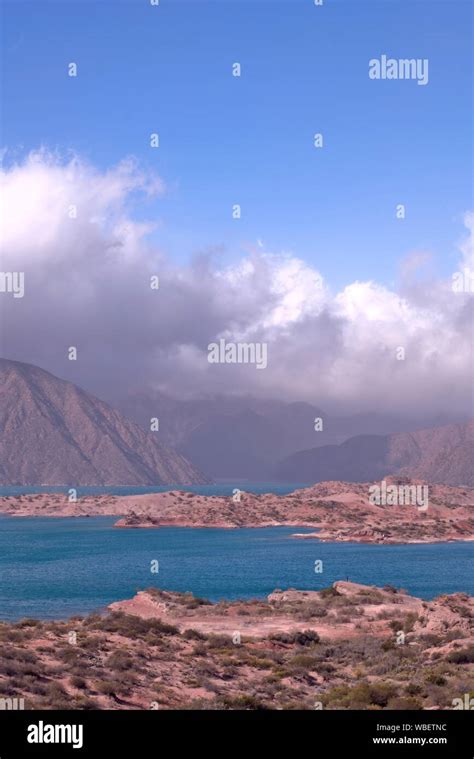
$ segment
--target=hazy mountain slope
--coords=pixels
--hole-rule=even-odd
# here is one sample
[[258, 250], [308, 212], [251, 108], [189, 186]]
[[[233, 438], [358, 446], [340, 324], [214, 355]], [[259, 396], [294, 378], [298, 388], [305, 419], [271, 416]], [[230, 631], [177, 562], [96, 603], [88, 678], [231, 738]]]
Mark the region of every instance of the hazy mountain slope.
[[49, 484], [70, 485], [136, 485], [189, 484], [206, 482], [207, 478], [179, 454], [157, 442], [157, 433], [147, 433], [105, 403], [69, 382], [64, 381], [33, 365], [0, 359], [0, 482], [5, 485]]
[[[299, 455], [298, 476], [296, 469], [293, 475], [292, 465], [285, 466], [286, 475], [279, 478], [294, 482], [314, 481], [313, 448], [332, 448], [327, 451], [321, 451], [316, 460], [317, 467], [335, 478], [364, 480], [378, 475], [379, 468], [373, 464], [378, 461], [382, 473], [385, 469], [380, 437], [414, 430], [441, 426], [463, 420], [443, 416], [419, 420], [369, 412], [342, 416], [328, 414], [313, 404], [242, 396], [221, 395], [203, 399], [178, 400], [156, 391], [131, 392], [127, 397], [117, 399], [112, 403], [125, 415], [148, 430], [152, 416], [160, 418], [160, 440], [182, 453], [211, 477], [224, 479], [273, 480], [278, 463], [295, 453]], [[323, 431], [314, 431], [314, 421], [318, 417], [323, 418]], [[361, 441], [336, 448], [356, 435]]]
[[474, 422], [470, 422], [413, 432], [381, 436], [371, 435], [354, 437], [338, 446], [325, 446], [298, 452], [282, 460], [276, 468], [276, 478], [284, 481], [317, 482], [328, 480], [341, 480], [359, 482], [378, 479], [391, 474], [398, 474], [451, 485], [474, 485]]
[[167, 445], [171, 445], [195, 463], [200, 469], [213, 478], [234, 479], [264, 480], [272, 476], [275, 463], [289, 453], [314, 444], [318, 436], [314, 429], [314, 418], [323, 414], [317, 407], [304, 403], [285, 403], [273, 400], [268, 401], [247, 397], [219, 396], [207, 399], [185, 400], [175, 400], [160, 393], [149, 394], [135, 394], [119, 401], [118, 406], [123, 413], [144, 427], [148, 427], [153, 416], [160, 418], [160, 437]]
[[435, 482], [453, 485], [474, 485], [474, 421], [465, 424], [451, 425], [434, 429], [422, 430], [412, 433], [397, 434], [390, 436], [390, 462], [396, 466], [398, 473]]
[[255, 481], [267, 479], [272, 471], [275, 454], [275, 444], [279, 448], [279, 427], [255, 412], [248, 410], [234, 415], [216, 415], [208, 419], [188, 435], [186, 441], [180, 447], [180, 451], [186, 456], [192, 456], [197, 465], [210, 476], [225, 479], [250, 479]]
[[[389, 415], [361, 414], [344, 417], [331, 417], [315, 405], [304, 402], [288, 402], [272, 399], [267, 400], [246, 396], [217, 396], [205, 399], [185, 400], [173, 399], [160, 392], [133, 393], [115, 403], [123, 414], [147, 429], [153, 416], [160, 418], [160, 439], [190, 459], [211, 477], [225, 479], [272, 480], [277, 462], [291, 454], [317, 446], [337, 445], [356, 434], [376, 434], [416, 428], [416, 423], [398, 419]], [[323, 419], [323, 431], [314, 431], [314, 420], [319, 417]]]

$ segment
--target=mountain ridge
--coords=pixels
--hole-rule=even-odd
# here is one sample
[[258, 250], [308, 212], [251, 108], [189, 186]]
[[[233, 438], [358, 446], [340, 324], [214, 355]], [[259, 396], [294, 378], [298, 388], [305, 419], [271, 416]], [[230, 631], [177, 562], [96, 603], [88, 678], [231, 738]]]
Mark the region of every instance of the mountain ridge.
[[0, 377], [2, 381], [0, 392], [0, 424], [3, 439], [0, 443], [0, 483], [6, 485], [125, 485], [204, 484], [211, 481], [180, 454], [164, 446], [156, 440], [152, 433], [147, 433], [107, 404], [79, 387], [34, 365], [0, 358]]
[[[474, 486], [474, 420], [463, 424], [455, 424], [388, 435], [357, 435], [337, 446], [325, 446], [303, 450], [285, 458], [276, 466], [275, 476], [277, 480], [299, 481], [313, 483], [329, 480], [341, 480], [357, 482], [380, 479], [392, 475], [405, 476], [448, 485]], [[361, 450], [364, 454], [362, 464], [360, 458]]]

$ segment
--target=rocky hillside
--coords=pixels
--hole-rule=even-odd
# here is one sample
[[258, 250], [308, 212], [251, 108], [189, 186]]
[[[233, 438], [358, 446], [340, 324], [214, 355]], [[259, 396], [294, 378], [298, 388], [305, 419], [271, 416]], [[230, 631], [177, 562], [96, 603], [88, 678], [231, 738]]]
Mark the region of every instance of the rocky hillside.
[[[0, 690], [12, 698], [24, 698], [25, 709], [160, 709], [235, 710], [304, 709], [408, 710], [462, 708], [472, 689], [474, 654], [472, 631], [473, 599], [462, 592], [425, 602], [391, 586], [379, 588], [338, 581], [332, 586], [315, 591], [276, 590], [266, 599], [212, 604], [189, 593], [180, 594], [154, 589], [138, 593], [133, 599], [112, 604], [108, 614], [74, 618], [74, 622], [24, 620], [14, 624], [0, 623], [1, 660], [0, 665]], [[73, 623], [77, 643], [71, 646], [66, 635]]]
[[464, 424], [454, 424], [436, 428], [385, 435], [364, 435], [353, 437], [339, 445], [324, 446], [301, 451], [282, 460], [276, 469], [276, 478], [283, 481], [316, 483], [331, 480], [339, 480], [357, 482], [380, 479], [389, 475], [398, 475], [422, 479], [429, 482], [458, 486], [474, 486], [474, 421]]
[[2, 431], [0, 446], [0, 485], [128, 485], [133, 486], [206, 483], [208, 479], [182, 456], [158, 442], [159, 433], [147, 433], [105, 403], [71, 383], [64, 381], [33, 365], [0, 359], [0, 427]]

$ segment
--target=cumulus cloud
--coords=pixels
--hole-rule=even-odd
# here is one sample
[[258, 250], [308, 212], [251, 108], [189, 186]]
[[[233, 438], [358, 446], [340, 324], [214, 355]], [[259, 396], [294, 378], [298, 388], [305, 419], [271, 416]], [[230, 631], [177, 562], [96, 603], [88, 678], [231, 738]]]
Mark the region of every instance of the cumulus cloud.
[[462, 253], [462, 265], [473, 271], [474, 269], [474, 211], [470, 211], [464, 214], [464, 224], [469, 234], [460, 242], [460, 249]]
[[[0, 189], [4, 211], [0, 234], [3, 271], [25, 272], [25, 296], [14, 300], [8, 293], [0, 293], [2, 355], [42, 366], [106, 398], [147, 387], [187, 397], [227, 392], [309, 401], [346, 411], [381, 410], [406, 413], [469, 412], [471, 399], [472, 355], [472, 294], [453, 291], [451, 280], [422, 282], [406, 288], [407, 268], [402, 289], [398, 293], [375, 281], [350, 282], [339, 292], [333, 292], [321, 273], [294, 254], [270, 254], [259, 245], [233, 266], [222, 266], [215, 254], [197, 256], [187, 266], [177, 266], [148, 237], [155, 225], [135, 218], [134, 209], [139, 195], [156, 196], [165, 190], [162, 180], [141, 170], [132, 158], [103, 173], [74, 155], [67, 162], [43, 150], [30, 155], [24, 162], [2, 169]], [[253, 365], [215, 365], [207, 362], [207, 345], [223, 337], [227, 340], [268, 343], [268, 368], [258, 372]], [[466, 213], [464, 220], [467, 231], [460, 243], [459, 267], [472, 261], [474, 213]], [[68, 361], [67, 349], [72, 345], [78, 348], [78, 361]], [[150, 277], [159, 276], [159, 290], [150, 288]], [[400, 347], [405, 351], [405, 360], [397, 360]]]

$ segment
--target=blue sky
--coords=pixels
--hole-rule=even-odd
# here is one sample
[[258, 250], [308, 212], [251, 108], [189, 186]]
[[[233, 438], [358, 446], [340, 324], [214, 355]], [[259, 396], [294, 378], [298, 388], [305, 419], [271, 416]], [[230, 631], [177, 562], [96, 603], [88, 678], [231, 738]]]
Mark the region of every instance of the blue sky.
[[[143, 0], [131, 2], [25, 2], [3, 3], [4, 26], [2, 63], [4, 83], [2, 145], [8, 147], [7, 161], [42, 145], [66, 152], [72, 148], [102, 170], [133, 154], [145, 168], [154, 168], [169, 186], [164, 198], [137, 201], [136, 216], [160, 222], [153, 239], [180, 263], [198, 251], [223, 246], [222, 261], [232, 261], [260, 238], [269, 252], [289, 251], [316, 266], [335, 288], [357, 279], [373, 279], [389, 284], [396, 280], [401, 258], [414, 250], [431, 250], [436, 271], [449, 277], [457, 261], [456, 242], [463, 236], [462, 213], [472, 207], [472, 3], [455, 0], [447, 2], [371, 0], [367, 2], [327, 0], [318, 8], [310, 0], [223, 2], [161, 0], [158, 8]], [[429, 84], [421, 87], [414, 81], [370, 81], [367, 61], [384, 53], [395, 58], [429, 58]], [[321, 151], [313, 147], [313, 133], [323, 132], [325, 144]], [[67, 64], [73, 60], [78, 66], [78, 78], [67, 77]], [[149, 148], [149, 134], [159, 132], [160, 149]], [[395, 219], [396, 204], [406, 204], [406, 220]], [[232, 220], [232, 203], [241, 203], [242, 219]], [[241, 78], [232, 77], [232, 63], [242, 64]]]

